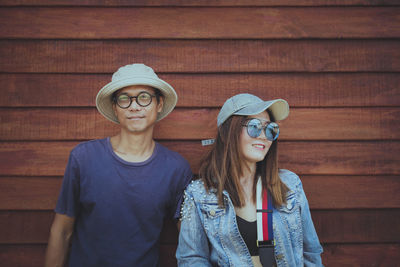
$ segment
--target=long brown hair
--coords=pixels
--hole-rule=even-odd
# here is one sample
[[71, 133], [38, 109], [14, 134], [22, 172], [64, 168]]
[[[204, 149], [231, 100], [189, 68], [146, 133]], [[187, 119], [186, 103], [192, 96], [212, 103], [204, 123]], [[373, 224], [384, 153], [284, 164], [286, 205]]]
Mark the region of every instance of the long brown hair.
[[[233, 115], [226, 120], [219, 128], [215, 141], [211, 149], [202, 161], [199, 171], [200, 178], [204, 180], [207, 190], [213, 188], [217, 189], [218, 202], [220, 206], [224, 206], [223, 195], [223, 189], [228, 192], [234, 206], [241, 207], [245, 204], [244, 194], [240, 182], [240, 178], [243, 173], [243, 154], [240, 148], [240, 137], [244, 123], [248, 118], [245, 116], [239, 116]], [[277, 140], [273, 141], [265, 158], [261, 161], [256, 163], [256, 172], [254, 177], [252, 201], [256, 203], [256, 190], [257, 178], [261, 176], [263, 188], [267, 188], [271, 194], [276, 208], [286, 203], [286, 194], [289, 190], [287, 186], [280, 180], [278, 172], [278, 159], [277, 155], [278, 147]], [[275, 121], [269, 111], [271, 121]]]

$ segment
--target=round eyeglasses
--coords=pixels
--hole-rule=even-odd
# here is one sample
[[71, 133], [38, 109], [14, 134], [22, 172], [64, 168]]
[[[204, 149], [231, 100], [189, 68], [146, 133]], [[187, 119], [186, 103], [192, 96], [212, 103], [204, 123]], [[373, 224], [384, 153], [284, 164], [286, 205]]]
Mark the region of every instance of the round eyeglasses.
[[153, 97], [156, 97], [156, 95], [151, 95], [150, 93], [146, 92], [141, 92], [136, 96], [129, 96], [128, 94], [124, 93], [120, 94], [114, 98], [114, 101], [120, 108], [125, 109], [131, 106], [132, 102], [132, 99], [135, 99], [137, 104], [142, 107], [145, 107], [150, 105]]
[[278, 124], [274, 122], [268, 122], [264, 127], [262, 123], [259, 119], [254, 118], [247, 121], [247, 123], [242, 126], [247, 127], [247, 132], [250, 137], [255, 138], [259, 137], [261, 135], [261, 131], [264, 130], [265, 135], [268, 140], [271, 141], [275, 141], [278, 137], [280, 132]]

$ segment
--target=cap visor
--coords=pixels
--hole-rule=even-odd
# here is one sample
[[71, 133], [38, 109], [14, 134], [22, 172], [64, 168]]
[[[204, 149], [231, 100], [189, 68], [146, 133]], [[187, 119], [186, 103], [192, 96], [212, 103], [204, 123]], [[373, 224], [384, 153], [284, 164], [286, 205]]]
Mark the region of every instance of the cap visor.
[[289, 112], [289, 108], [288, 104], [285, 100], [281, 99], [276, 99], [278, 100], [267, 101], [258, 103], [244, 108], [234, 113], [234, 115], [255, 115], [260, 113], [268, 109], [270, 110], [276, 121], [277, 120], [282, 120], [286, 118], [288, 116]]

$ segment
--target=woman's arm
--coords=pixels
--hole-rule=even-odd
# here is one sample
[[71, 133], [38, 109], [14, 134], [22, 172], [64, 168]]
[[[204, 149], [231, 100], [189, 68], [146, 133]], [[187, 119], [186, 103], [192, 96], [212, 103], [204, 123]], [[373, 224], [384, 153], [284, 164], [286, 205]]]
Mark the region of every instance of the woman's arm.
[[323, 251], [322, 247], [320, 243], [312, 220], [308, 202], [304, 191], [301, 182], [298, 189], [301, 212], [303, 232], [303, 246], [304, 266], [322, 266], [321, 254]]
[[178, 266], [182, 267], [205, 266], [203, 267], [212, 266], [209, 260], [209, 243], [201, 221], [199, 211], [196, 206], [194, 199], [190, 192], [186, 191], [183, 204], [182, 211], [181, 225], [180, 229], [178, 246], [176, 254]]
[[60, 267], [64, 266], [67, 259], [68, 252], [71, 238], [73, 233], [75, 218], [69, 217], [66, 215], [56, 213], [55, 218], [51, 227], [49, 240], [46, 253], [45, 262], [45, 267]]

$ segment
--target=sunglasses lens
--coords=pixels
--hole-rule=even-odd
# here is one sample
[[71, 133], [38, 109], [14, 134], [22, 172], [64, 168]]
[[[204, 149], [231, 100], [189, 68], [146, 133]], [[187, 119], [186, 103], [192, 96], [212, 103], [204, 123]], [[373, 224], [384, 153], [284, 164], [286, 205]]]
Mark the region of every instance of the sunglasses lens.
[[273, 122], [269, 123], [265, 129], [265, 134], [267, 138], [269, 141], [273, 141], [277, 139], [279, 135], [279, 131], [280, 132], [278, 124], [277, 124]]
[[253, 138], [260, 136], [262, 128], [261, 122], [260, 121], [256, 119], [253, 119], [249, 121], [247, 125], [247, 131], [249, 136]]

